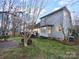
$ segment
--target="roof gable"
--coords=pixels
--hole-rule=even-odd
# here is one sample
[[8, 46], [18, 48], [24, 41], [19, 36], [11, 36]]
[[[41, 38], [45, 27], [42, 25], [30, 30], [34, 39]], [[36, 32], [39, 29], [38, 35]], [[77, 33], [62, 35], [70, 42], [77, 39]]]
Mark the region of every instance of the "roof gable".
[[59, 9], [52, 12], [40, 18], [41, 19], [45, 17], [49, 16], [55, 13], [64, 9], [66, 9], [69, 13], [69, 11], [65, 5], [64, 7], [60, 8]]

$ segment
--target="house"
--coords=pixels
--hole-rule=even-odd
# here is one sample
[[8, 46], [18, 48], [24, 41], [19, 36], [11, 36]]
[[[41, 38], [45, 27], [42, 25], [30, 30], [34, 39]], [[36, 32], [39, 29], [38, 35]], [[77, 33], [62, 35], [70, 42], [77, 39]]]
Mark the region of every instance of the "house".
[[[0, 21], [2, 22], [0, 23], [0, 28], [2, 28], [0, 29], [0, 35], [6, 35], [8, 31], [8, 12], [7, 11], [0, 11]], [[6, 32], [4, 33], [4, 31]], [[5, 30], [6, 30], [6, 31]]]
[[[21, 26], [19, 26], [22, 21], [22, 19], [21, 18], [24, 17], [22, 15], [27, 15], [24, 12], [20, 11], [14, 13], [14, 14], [8, 11], [0, 11], [0, 21], [2, 22], [0, 24], [1, 25], [0, 27], [2, 28], [0, 29], [0, 35], [7, 35], [7, 34], [13, 35], [12, 31], [13, 32], [13, 30], [15, 30], [15, 32], [17, 32], [17, 33], [21, 32], [22, 29], [20, 28]], [[15, 26], [16, 27], [16, 29], [15, 28], [12, 28], [14, 23], [18, 25]], [[12, 22], [15, 17], [17, 20], [16, 19], [14, 23]], [[13, 15], [14, 15], [14, 18], [13, 18]], [[15, 23], [16, 22], [16, 23]], [[17, 24], [18, 23], [18, 24]]]
[[39, 27], [40, 30], [39, 35], [41, 36], [48, 37], [55, 38], [62, 41], [63, 39], [64, 41], [64, 33], [66, 37], [67, 35], [68, 37], [69, 31], [68, 33], [69, 29], [71, 29], [72, 26], [71, 15], [70, 11], [66, 8], [68, 7], [63, 7], [50, 13], [40, 18], [41, 19], [40, 24], [40, 29]]

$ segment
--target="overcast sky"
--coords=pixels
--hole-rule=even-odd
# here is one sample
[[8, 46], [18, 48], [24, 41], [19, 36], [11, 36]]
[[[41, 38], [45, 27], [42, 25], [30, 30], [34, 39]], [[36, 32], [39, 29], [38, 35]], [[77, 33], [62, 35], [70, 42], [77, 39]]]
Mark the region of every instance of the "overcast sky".
[[[67, 5], [67, 6], [70, 10], [71, 11], [76, 11], [74, 12], [79, 13], [79, 0], [48, 0], [48, 2], [46, 4], [44, 9], [42, 10], [41, 15], [41, 16], [47, 13], [49, 13], [53, 10], [55, 10], [59, 8], [60, 7]], [[24, 1], [29, 1], [27, 0], [15, 0], [15, 3], [16, 5], [22, 3]], [[0, 6], [1, 6], [2, 5], [2, 1], [4, 0], [0, 0]], [[7, 0], [5, 1], [10, 1], [8, 0]], [[0, 7], [0, 8], [1, 11], [1, 7]], [[14, 0], [12, 0], [12, 1], [13, 1]], [[39, 0], [39, 1], [40, 1], [41, 0]], [[72, 6], [72, 4], [73, 4], [73, 5]], [[7, 6], [6, 7], [7, 9]]]
[[43, 9], [42, 14], [43, 15], [47, 13], [52, 11], [53, 10], [59, 9], [58, 8], [66, 5], [70, 11], [76, 11], [74, 12], [79, 13], [79, 0], [48, 0], [48, 1], [45, 8]]
[[[66, 5], [70, 11], [75, 11], [78, 15], [79, 13], [79, 0], [48, 0], [48, 1], [45, 6], [45, 7], [42, 11], [40, 15], [40, 17], [45, 15], [53, 11], [54, 10], [55, 10], [61, 7]], [[18, 4], [24, 0], [22, 0], [16, 0], [15, 4], [17, 5]], [[0, 0], [0, 7], [2, 3], [1, 4], [2, 0]], [[0, 9], [1, 11], [1, 6]], [[9, 0], [7, 0], [7, 1], [8, 1]], [[25, 0], [26, 1], [28, 0]], [[39, 1], [40, 1], [41, 0], [39, 0]], [[7, 6], [6, 5], [6, 7], [7, 7]]]

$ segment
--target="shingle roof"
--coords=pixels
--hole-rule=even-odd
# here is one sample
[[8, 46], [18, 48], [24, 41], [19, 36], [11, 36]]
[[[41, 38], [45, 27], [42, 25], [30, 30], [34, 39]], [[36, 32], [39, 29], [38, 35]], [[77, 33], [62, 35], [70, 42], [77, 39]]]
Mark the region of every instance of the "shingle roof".
[[44, 18], [45, 17], [55, 13], [59, 11], [64, 9], [65, 7], [67, 10], [67, 7], [66, 6], [59, 8], [59, 9], [52, 12], [46, 15], [41, 17], [40, 19]]

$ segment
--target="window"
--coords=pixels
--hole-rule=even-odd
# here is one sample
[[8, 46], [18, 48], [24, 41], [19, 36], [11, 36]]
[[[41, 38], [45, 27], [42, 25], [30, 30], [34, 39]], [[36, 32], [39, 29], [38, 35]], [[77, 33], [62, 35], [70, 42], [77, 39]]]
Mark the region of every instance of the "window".
[[2, 20], [2, 14], [0, 14], [0, 20]]
[[51, 34], [52, 28], [51, 26], [48, 26], [48, 33]]
[[57, 25], [59, 26], [56, 26], [56, 31], [59, 32], [61, 31], [61, 25]]
[[45, 33], [46, 31], [46, 27], [42, 27], [41, 30], [42, 33]]

